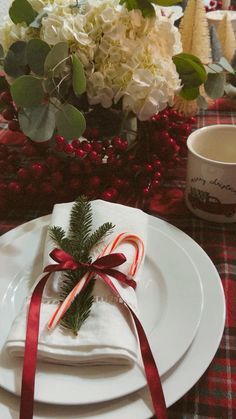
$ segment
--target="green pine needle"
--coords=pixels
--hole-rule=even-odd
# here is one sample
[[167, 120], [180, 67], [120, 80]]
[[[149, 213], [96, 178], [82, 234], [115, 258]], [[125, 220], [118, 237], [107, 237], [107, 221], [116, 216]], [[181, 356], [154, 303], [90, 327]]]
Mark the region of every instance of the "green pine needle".
[[[55, 242], [56, 246], [70, 254], [76, 262], [80, 262], [91, 263], [91, 258], [90, 254], [93, 247], [99, 244], [104, 238], [111, 231], [114, 226], [110, 223], [105, 223], [92, 233], [92, 213], [91, 204], [87, 201], [85, 197], [80, 197], [75, 202], [71, 212], [69, 229], [67, 238], [65, 231], [60, 227], [50, 227], [50, 238]], [[68, 328], [76, 335], [84, 321], [88, 318], [93, 302], [93, 297], [92, 293], [95, 280], [93, 278], [84, 291], [81, 292], [75, 299], [68, 310], [63, 317], [61, 321], [61, 326]], [[86, 272], [86, 268], [77, 268], [79, 269], [66, 271], [64, 280], [61, 285], [60, 294], [60, 300], [64, 301], [65, 299]]]

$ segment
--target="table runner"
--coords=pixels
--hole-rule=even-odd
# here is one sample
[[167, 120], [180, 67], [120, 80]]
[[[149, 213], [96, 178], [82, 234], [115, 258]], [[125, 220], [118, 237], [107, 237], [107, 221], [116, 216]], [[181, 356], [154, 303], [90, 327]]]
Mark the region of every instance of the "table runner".
[[[184, 231], [198, 243], [209, 256], [215, 265], [222, 280], [226, 298], [226, 309], [227, 307], [225, 330], [220, 346], [210, 366], [194, 387], [182, 398], [168, 409], [168, 418], [173, 419], [232, 419], [236, 417], [236, 224], [216, 224], [201, 220], [192, 215], [185, 206], [184, 201], [185, 173], [185, 161], [182, 167], [175, 173], [175, 177], [167, 181], [161, 189], [144, 209], [150, 214], [155, 215], [164, 219]], [[216, 124], [236, 124], [236, 110], [226, 106], [222, 101], [217, 101], [209, 110], [201, 112], [198, 116], [195, 128]], [[32, 211], [30, 208], [22, 214], [11, 209], [8, 215], [0, 218], [0, 235], [21, 224], [34, 218], [43, 216], [46, 212], [42, 204], [40, 208]]]

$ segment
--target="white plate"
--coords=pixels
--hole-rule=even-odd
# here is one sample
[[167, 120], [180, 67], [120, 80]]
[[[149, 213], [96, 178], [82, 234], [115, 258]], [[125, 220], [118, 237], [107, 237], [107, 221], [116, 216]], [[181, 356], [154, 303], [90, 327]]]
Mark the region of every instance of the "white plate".
[[[161, 375], [167, 372], [184, 354], [195, 336], [199, 323], [203, 304], [202, 287], [198, 272], [186, 251], [174, 240], [168, 235], [161, 231], [156, 232], [153, 226], [149, 224], [147, 254], [144, 267], [142, 285], [136, 288], [142, 320], [148, 336], [151, 347]], [[103, 367], [101, 376], [101, 367], [88, 367], [78, 368], [67, 366], [39, 363], [37, 371], [35, 399], [46, 403], [65, 404], [83, 404], [99, 402], [116, 398], [138, 390], [146, 385], [146, 380], [143, 372], [137, 365], [131, 368], [125, 367]], [[41, 270], [42, 249], [50, 216], [46, 216], [28, 223], [5, 235], [0, 241], [0, 266], [4, 267], [1, 271], [0, 294], [2, 301], [0, 308], [0, 318], [4, 318], [5, 322], [0, 325], [0, 350], [4, 345], [11, 325], [32, 285], [32, 281], [36, 279]], [[9, 358], [1, 349], [0, 364], [0, 386], [14, 393], [20, 394], [21, 382], [21, 360]], [[15, 234], [14, 241], [11, 236]]]
[[[170, 224], [150, 216], [150, 223], [155, 229], [157, 234], [162, 232], [178, 242], [188, 253], [198, 268], [202, 283], [204, 296], [204, 304], [199, 328], [195, 338], [192, 344], [184, 356], [175, 367], [162, 377], [162, 383], [166, 401], [168, 408], [186, 393], [198, 380], [206, 370], [213, 358], [220, 342], [224, 328], [225, 316], [225, 302], [223, 290], [219, 276], [212, 262], [203, 250], [190, 238], [184, 233]], [[122, 418], [137, 419], [146, 419], [152, 416], [152, 408], [145, 388], [144, 389], [125, 397], [109, 402], [78, 407], [60, 406], [59, 407], [50, 405], [36, 403], [34, 419], [69, 419], [118, 419]], [[19, 405], [19, 398], [1, 389], [0, 390], [0, 417], [6, 419], [18, 419]], [[15, 230], [9, 233], [12, 241], [17, 235], [17, 231]]]

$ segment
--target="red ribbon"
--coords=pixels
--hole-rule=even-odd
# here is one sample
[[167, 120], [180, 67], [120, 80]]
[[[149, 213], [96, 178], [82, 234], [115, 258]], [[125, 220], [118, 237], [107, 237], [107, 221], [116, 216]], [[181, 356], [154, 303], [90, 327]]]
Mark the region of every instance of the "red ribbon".
[[[48, 273], [39, 281], [34, 290], [31, 299], [29, 307], [27, 325], [22, 377], [21, 399], [20, 406], [20, 419], [33, 419], [35, 377], [36, 371], [38, 339], [40, 318], [40, 310], [43, 292], [46, 283], [51, 273], [66, 270], [73, 270], [82, 267], [97, 274], [103, 279], [116, 295], [122, 298], [113, 283], [107, 275], [112, 276], [121, 282], [134, 288], [136, 287], [136, 282], [121, 272], [113, 268], [122, 264], [127, 260], [122, 253], [113, 253], [99, 258], [94, 262], [90, 264], [81, 262], [75, 262], [71, 255], [60, 249], [55, 249], [49, 254], [57, 264], [47, 265], [43, 271]], [[139, 338], [141, 352], [148, 384], [152, 400], [155, 413], [158, 419], [167, 419], [167, 413], [164, 396], [158, 371], [144, 330], [138, 318], [131, 308], [126, 304], [134, 320]]]

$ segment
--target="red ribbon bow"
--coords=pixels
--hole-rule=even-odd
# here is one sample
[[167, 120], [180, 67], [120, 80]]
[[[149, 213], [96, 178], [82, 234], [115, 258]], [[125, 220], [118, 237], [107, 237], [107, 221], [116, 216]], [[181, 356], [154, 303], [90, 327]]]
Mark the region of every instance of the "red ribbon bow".
[[[35, 377], [37, 357], [38, 338], [40, 317], [40, 309], [43, 291], [48, 279], [53, 272], [68, 270], [75, 270], [80, 267], [84, 267], [88, 270], [96, 273], [103, 279], [116, 295], [120, 296], [118, 291], [107, 275], [112, 276], [123, 283], [135, 288], [136, 284], [134, 280], [126, 277], [128, 276], [113, 268], [124, 263], [126, 259], [122, 253], [113, 253], [99, 258], [94, 262], [90, 264], [81, 262], [76, 262], [71, 255], [60, 249], [55, 249], [49, 254], [57, 264], [52, 264], [45, 267], [44, 272], [47, 272], [38, 283], [35, 288], [32, 295], [29, 307], [27, 325], [22, 378], [21, 400], [20, 407], [20, 419], [33, 419]], [[151, 395], [155, 412], [158, 419], [167, 419], [166, 405], [159, 375], [145, 332], [140, 321], [129, 305], [127, 305], [135, 323], [137, 329], [144, 366]]]
[[104, 274], [111, 276], [115, 278], [120, 282], [132, 287], [134, 290], [136, 287], [136, 282], [132, 279], [128, 278], [125, 274], [113, 268], [122, 265], [126, 260], [126, 256], [122, 253], [112, 253], [108, 255], [100, 257], [91, 263], [80, 262], [76, 262], [70, 254], [61, 249], [55, 248], [50, 254], [52, 259], [58, 263], [49, 265], [44, 268], [44, 272], [49, 272], [49, 273], [66, 270], [75, 270], [79, 268], [86, 268], [87, 271], [91, 271], [103, 277], [103, 273]]

